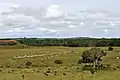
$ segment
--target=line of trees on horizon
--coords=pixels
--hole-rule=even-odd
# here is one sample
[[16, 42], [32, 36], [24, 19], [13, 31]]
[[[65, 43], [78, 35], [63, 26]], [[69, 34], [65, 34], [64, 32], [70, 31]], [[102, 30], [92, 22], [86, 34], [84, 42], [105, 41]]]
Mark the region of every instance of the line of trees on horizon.
[[19, 43], [24, 44], [30, 46], [60, 46], [75, 47], [85, 47], [94, 46], [99, 47], [114, 46], [120, 46], [120, 38], [108, 38], [110, 39], [106, 38], [98, 38], [100, 39], [96, 38], [89, 38], [85, 37], [87, 38], [83, 37], [84, 38], [80, 37], [82, 38], [60, 38], [62, 39], [54, 38], [16, 38], [15, 41], [16, 39]]

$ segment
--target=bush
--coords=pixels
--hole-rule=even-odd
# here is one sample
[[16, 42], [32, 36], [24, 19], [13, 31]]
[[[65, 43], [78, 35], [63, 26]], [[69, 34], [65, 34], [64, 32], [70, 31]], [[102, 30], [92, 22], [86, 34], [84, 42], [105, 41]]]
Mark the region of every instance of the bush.
[[91, 74], [94, 74], [95, 72], [95, 70], [91, 68], [90, 70]]
[[50, 73], [50, 70], [47, 70], [46, 73]]
[[39, 67], [39, 65], [37, 64], [33, 64], [30, 66], [35, 67]]
[[15, 67], [22, 69], [24, 67], [20, 65], [19, 65]]
[[113, 49], [110, 45], [108, 48], [108, 51], [113, 51]]
[[79, 59], [78, 64], [81, 64], [82, 62], [82, 60], [80, 60]]
[[78, 66], [77, 69], [80, 69]]
[[32, 63], [28, 61], [29, 62], [26, 62], [27, 67], [28, 66], [31, 66]]
[[63, 75], [68, 75], [65, 73], [63, 73]]
[[60, 60], [55, 60], [54, 63], [57, 64], [62, 64], [64, 63]]

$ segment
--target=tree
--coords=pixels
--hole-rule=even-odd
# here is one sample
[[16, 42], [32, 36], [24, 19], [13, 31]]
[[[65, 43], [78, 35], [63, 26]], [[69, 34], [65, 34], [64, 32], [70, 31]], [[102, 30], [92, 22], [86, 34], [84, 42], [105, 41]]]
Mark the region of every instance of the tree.
[[91, 48], [87, 50], [85, 50], [82, 54], [82, 58], [81, 63], [94, 63], [94, 68], [95, 68], [97, 64], [98, 66], [100, 61], [102, 61], [101, 58], [101, 57], [106, 56], [107, 53], [106, 53], [102, 50], [99, 48]]
[[[96, 39], [98, 38], [83, 38], [79, 37], [81, 38], [77, 37], [79, 38], [62, 38], [64, 39], [60, 38], [62, 39], [52, 38], [26, 38], [14, 39], [17, 41], [22, 44], [24, 44], [30, 46], [61, 46], [76, 47], [102, 47], [105, 46], [103, 47], [107, 46], [105, 47], [110, 46], [120, 46], [120, 38], [112, 38], [108, 39], [104, 38]], [[0, 40], [2, 40], [1, 38]]]
[[96, 47], [96, 42], [92, 40], [90, 40], [88, 44], [89, 47]]

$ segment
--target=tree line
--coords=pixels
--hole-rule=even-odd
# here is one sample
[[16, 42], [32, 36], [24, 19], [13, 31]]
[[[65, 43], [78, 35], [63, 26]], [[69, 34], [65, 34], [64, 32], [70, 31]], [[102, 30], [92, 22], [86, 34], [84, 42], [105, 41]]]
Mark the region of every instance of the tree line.
[[85, 47], [94, 46], [99, 47], [114, 46], [120, 46], [120, 38], [87, 38], [81, 37], [79, 38], [59, 38], [61, 39], [55, 38], [16, 38], [15, 41], [16, 39], [19, 43], [24, 44], [30, 46], [60, 46], [75, 47]]

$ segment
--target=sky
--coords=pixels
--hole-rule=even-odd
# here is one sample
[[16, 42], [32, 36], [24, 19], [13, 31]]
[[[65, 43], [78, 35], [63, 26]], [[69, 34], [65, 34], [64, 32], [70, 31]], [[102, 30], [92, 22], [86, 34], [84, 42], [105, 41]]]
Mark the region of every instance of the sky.
[[6, 38], [35, 37], [41, 38], [45, 37], [50, 38], [54, 38], [83, 37], [92, 37], [99, 38], [104, 37], [113, 38], [120, 37], [120, 0], [0, 0], [0, 38]]

